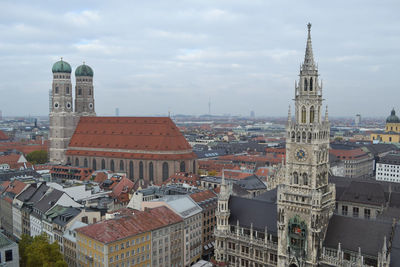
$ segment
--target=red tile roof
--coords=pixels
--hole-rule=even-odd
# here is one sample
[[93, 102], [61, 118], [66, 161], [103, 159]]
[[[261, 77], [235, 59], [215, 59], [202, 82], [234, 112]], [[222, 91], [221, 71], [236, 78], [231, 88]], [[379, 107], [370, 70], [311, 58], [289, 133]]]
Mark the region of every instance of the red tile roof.
[[201, 202], [205, 200], [217, 197], [216, 193], [214, 191], [210, 190], [205, 190], [207, 191], [203, 191], [191, 194], [190, 197], [197, 203]]
[[[2, 191], [4, 192], [2, 193], [8, 192], [12, 193], [15, 195], [17, 195], [22, 192], [27, 185], [27, 184], [24, 183], [18, 180], [13, 180], [15, 181], [10, 182], [7, 184], [3, 184], [2, 187], [6, 189]], [[12, 200], [9, 196], [5, 196], [4, 198], [7, 202], [12, 203], [13, 199]]]
[[170, 176], [165, 182], [164, 180], [163, 184], [185, 183], [192, 186], [198, 186], [198, 182], [200, 181], [200, 177], [197, 175], [192, 173], [178, 172]]
[[10, 155], [6, 155], [0, 156], [0, 164], [8, 164], [11, 170], [12, 169], [18, 169], [32, 166], [29, 162], [26, 162], [24, 166], [24, 162], [20, 163], [17, 161], [24, 155], [18, 154], [8, 154]]
[[131, 215], [127, 212], [120, 212], [124, 215], [119, 218], [103, 221], [77, 229], [77, 232], [83, 235], [87, 236], [104, 244], [109, 243], [129, 237], [157, 229], [167, 225], [177, 223], [182, 221], [181, 217], [165, 206], [161, 206], [153, 209], [148, 209], [144, 211], [131, 210]]
[[69, 145], [71, 148], [100, 148], [125, 150], [148, 151], [183, 151], [187, 150], [191, 152], [191, 147], [172, 120], [168, 117], [81, 117], [74, 134], [71, 139]]
[[360, 148], [357, 148], [348, 150], [342, 149], [331, 149], [328, 151], [340, 159], [362, 159], [368, 156], [368, 153], [363, 150]]
[[9, 139], [9, 138], [4, 132], [0, 130], [0, 141], [4, 141]]
[[118, 182], [118, 184], [113, 187], [111, 196], [115, 198], [120, 202], [123, 203], [127, 201], [129, 201], [129, 194], [131, 190], [132, 190], [134, 186], [134, 182], [133, 182], [129, 179], [125, 177]]
[[15, 150], [20, 152], [26, 155], [34, 151], [43, 150], [48, 151], [48, 147], [49, 141], [47, 140], [45, 141], [35, 141], [15, 142], [0, 142], [0, 151], [4, 152], [6, 151]]

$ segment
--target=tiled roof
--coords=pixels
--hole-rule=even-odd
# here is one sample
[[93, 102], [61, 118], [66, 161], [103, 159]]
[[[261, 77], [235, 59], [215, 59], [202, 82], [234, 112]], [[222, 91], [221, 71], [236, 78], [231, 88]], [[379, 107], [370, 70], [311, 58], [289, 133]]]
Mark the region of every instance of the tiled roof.
[[163, 184], [185, 183], [192, 186], [198, 186], [200, 179], [198, 175], [192, 173], [178, 172], [170, 176], [165, 182], [164, 180]]
[[143, 211], [131, 210], [131, 216], [124, 212], [123, 216], [119, 218], [103, 221], [77, 229], [76, 231], [81, 234], [87, 236], [104, 244], [109, 243], [142, 233], [146, 232], [166, 226], [166, 225], [176, 223], [182, 221], [181, 217], [167, 207], [163, 206]]
[[10, 139], [9, 138], [4, 132], [0, 130], [0, 140], [2, 141]]
[[117, 197], [118, 198], [121, 194], [130, 192], [134, 186], [134, 182], [133, 182], [129, 179], [125, 177], [121, 179], [118, 184], [113, 187], [112, 194], [113, 197]]
[[116, 157], [131, 157], [129, 156], [120, 154], [146, 154], [146, 152], [159, 151], [165, 152], [170, 151], [179, 151], [191, 153], [191, 147], [179, 130], [170, 118], [166, 117], [81, 117], [74, 134], [70, 141], [69, 155], [77, 155], [76, 152], [81, 151], [90, 152], [86, 149], [112, 149], [125, 150], [128, 152], [122, 153], [114, 153]]
[[[6, 155], [0, 156], [0, 164], [8, 164], [11, 170], [12, 169], [18, 169], [25, 166], [23, 162], [18, 162], [22, 155], [20, 154], [8, 154], [10, 155]], [[28, 162], [26, 162], [26, 167], [30, 167], [32, 165]]]
[[205, 190], [205, 191], [194, 193], [189, 196], [197, 203], [210, 199], [215, 198], [217, 197], [216, 193], [211, 190]]
[[4, 151], [2, 152], [14, 150], [21, 152], [25, 155], [29, 154], [31, 152], [39, 150], [43, 150], [47, 151], [49, 142], [50, 141], [46, 140], [44, 141], [35, 141], [15, 142], [0, 142], [0, 151]]
[[103, 152], [99, 146], [97, 151], [89, 151], [77, 149], [73, 149], [71, 148], [67, 150], [67, 155], [83, 156], [94, 156], [98, 157], [117, 158], [131, 159], [156, 160], [178, 160], [191, 159], [196, 158], [196, 153], [192, 152], [181, 154], [157, 154], [139, 153], [117, 152]]

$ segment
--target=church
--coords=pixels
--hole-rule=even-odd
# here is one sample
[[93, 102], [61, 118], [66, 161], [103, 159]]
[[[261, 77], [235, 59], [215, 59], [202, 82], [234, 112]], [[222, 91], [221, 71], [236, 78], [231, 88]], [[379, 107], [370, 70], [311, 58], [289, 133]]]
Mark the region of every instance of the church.
[[286, 127], [286, 161], [279, 172], [276, 188], [265, 193], [262, 198], [248, 199], [232, 195], [232, 185], [227, 183], [223, 176], [216, 213], [217, 225], [215, 232], [215, 259], [219, 266], [284, 267], [350, 266], [365, 267], [373, 266], [378, 267], [399, 266], [391, 264], [391, 251], [399, 244], [394, 245], [393, 239], [398, 240], [399, 226], [394, 220], [376, 220], [343, 216], [335, 213], [336, 185], [329, 182], [328, 176], [329, 164], [329, 146], [330, 126], [327, 109], [322, 117], [322, 84], [319, 80], [318, 68], [314, 60], [311, 38], [311, 24], [308, 24], [308, 35], [304, 61], [300, 69], [299, 80], [295, 86], [295, 111], [293, 120], [290, 108]]
[[170, 117], [97, 117], [95, 111], [94, 91], [93, 82], [94, 72], [92, 68], [84, 63], [75, 69], [76, 82], [75, 87], [75, 109], [73, 105], [73, 94], [71, 78], [72, 69], [69, 63], [61, 59], [52, 66], [53, 79], [51, 95], [50, 124], [50, 163], [55, 164], [66, 164], [78, 167], [91, 168], [95, 170], [104, 169], [126, 174], [128, 178], [154, 184], [160, 184], [176, 172], [196, 173], [197, 158], [191, 147]]

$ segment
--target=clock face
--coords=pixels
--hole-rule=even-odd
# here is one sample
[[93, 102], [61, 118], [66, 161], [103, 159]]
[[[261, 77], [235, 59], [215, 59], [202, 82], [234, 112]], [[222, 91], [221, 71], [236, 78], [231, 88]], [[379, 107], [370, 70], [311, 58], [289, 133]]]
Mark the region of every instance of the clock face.
[[307, 152], [302, 148], [300, 148], [296, 150], [295, 153], [295, 158], [300, 161], [305, 161], [307, 157]]

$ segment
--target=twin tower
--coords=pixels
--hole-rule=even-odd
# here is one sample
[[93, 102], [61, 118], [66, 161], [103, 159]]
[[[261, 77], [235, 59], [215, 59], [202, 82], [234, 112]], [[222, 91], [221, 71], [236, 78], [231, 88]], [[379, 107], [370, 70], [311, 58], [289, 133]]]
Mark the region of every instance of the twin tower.
[[71, 76], [72, 70], [70, 64], [62, 60], [55, 63], [52, 68], [53, 78], [51, 98], [50, 121], [50, 162], [54, 164], [66, 164], [66, 151], [68, 147], [69, 141], [73, 134], [80, 117], [83, 116], [96, 116], [94, 103], [93, 72], [92, 68], [84, 64], [76, 68], [75, 75], [76, 80], [75, 91], [75, 109], [73, 106], [73, 98]]

